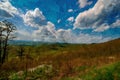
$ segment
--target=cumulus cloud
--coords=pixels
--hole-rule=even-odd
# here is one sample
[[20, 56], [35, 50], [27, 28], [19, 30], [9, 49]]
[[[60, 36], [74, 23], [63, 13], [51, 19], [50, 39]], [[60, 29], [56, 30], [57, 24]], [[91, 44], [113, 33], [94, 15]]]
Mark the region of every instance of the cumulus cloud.
[[[28, 25], [33, 27], [37, 27], [37, 31], [36, 29], [31, 31], [30, 33], [25, 33], [27, 39], [29, 39], [35, 41], [49, 42], [53, 42], [68, 43], [92, 43], [93, 41], [96, 42], [105, 41], [109, 39], [107, 38], [108, 39], [104, 39], [100, 36], [96, 36], [87, 34], [80, 33], [82, 34], [75, 34], [73, 30], [69, 29], [68, 30], [62, 29], [55, 30], [57, 29], [55, 29], [55, 25], [51, 22], [46, 20], [45, 16], [42, 13], [37, 7], [34, 11], [30, 10], [26, 12], [26, 13], [23, 17], [24, 22]], [[71, 17], [67, 19], [70, 21], [74, 21], [74, 17]], [[22, 35], [18, 37], [24, 38], [26, 37], [23, 35], [23, 31], [21, 34], [20, 32], [18, 33]], [[44, 24], [42, 23], [45, 22]], [[17, 38], [19, 39], [21, 38]]]
[[11, 17], [15, 15], [13, 14], [19, 14], [18, 9], [17, 11], [17, 7], [16, 9], [8, 0], [2, 0], [4, 1], [0, 1], [0, 16], [3, 17]]
[[14, 39], [17, 40], [29, 40], [27, 41], [32, 40], [33, 40], [33, 37], [30, 32], [29, 32], [25, 30], [17, 30], [15, 34], [16, 35], [18, 36]]
[[61, 21], [61, 19], [58, 19], [57, 23], [60, 23]]
[[56, 39], [56, 33], [54, 24], [50, 22], [47, 22], [47, 23], [48, 24], [43, 27], [39, 27], [39, 29], [34, 31], [33, 30], [33, 35], [34, 39], [38, 41], [49, 42], [57, 42], [55, 41]]
[[83, 33], [80, 34], [76, 36], [75, 37], [74, 39], [76, 43], [98, 43], [107, 41], [111, 39], [111, 37], [108, 37], [104, 38], [101, 36], [92, 35], [88, 34], [81, 34]]
[[95, 29], [93, 30], [96, 32], [102, 32], [110, 28], [113, 28], [120, 27], [120, 20], [118, 19], [110, 25], [106, 24], [108, 23], [103, 23], [102, 25]]
[[61, 29], [56, 32], [57, 34], [57, 40], [55, 41], [59, 42], [72, 43], [98, 43], [107, 41], [111, 39], [110, 37], [104, 38], [101, 36], [92, 35], [88, 34], [80, 33], [81, 34], [76, 34], [70, 29], [67, 30]]
[[[55, 41], [56, 39], [54, 34], [54, 30], [53, 32], [54, 28], [53, 24], [48, 22], [46, 26], [42, 27], [38, 27], [40, 28], [36, 30], [31, 30], [33, 31], [29, 32], [25, 30], [18, 30], [16, 33], [17, 36], [19, 36], [15, 39], [18, 40], [28, 40], [32, 41], [30, 40], [35, 41], [49, 42], [57, 42]], [[49, 26], [49, 27], [48, 28], [48, 26]]]
[[78, 0], [79, 6], [81, 8], [83, 8], [88, 5], [92, 4], [92, 1], [89, 2], [88, 0]]
[[93, 30], [96, 32], [102, 32], [108, 29], [109, 29], [110, 26], [107, 24], [105, 23], [103, 24], [97, 28]]
[[33, 31], [33, 35], [35, 40], [39, 41], [48, 42], [60, 42], [64, 43], [64, 42], [68, 43], [72, 43], [72, 39], [71, 41], [72, 37], [71, 35], [72, 31], [73, 30], [67, 29], [69, 30], [60, 29], [56, 30], [55, 27], [55, 25], [53, 23], [49, 22], [48, 22], [46, 26], [42, 27], [41, 27], [37, 30]]
[[120, 19], [117, 19], [111, 26], [114, 28], [115, 27], [120, 27]]
[[68, 12], [73, 12], [73, 9], [68, 9]]
[[37, 30], [35, 30], [31, 33], [21, 31], [20, 30], [18, 34], [20, 35], [17, 37], [17, 40], [21, 39], [26, 40], [40, 41], [45, 42], [51, 42], [55, 43], [53, 42], [68, 43], [96, 43], [103, 42], [107, 41], [111, 39], [110, 37], [104, 38], [101, 36], [99, 36], [87, 34], [79, 33], [81, 34], [75, 34], [71, 29], [65, 30], [63, 29], [55, 30], [55, 28], [54, 24], [50, 23], [46, 23], [48, 24], [44, 27], [41, 27]]
[[36, 8], [34, 11], [32, 10], [27, 11], [25, 15], [24, 14], [23, 19], [25, 23], [26, 24], [33, 27], [37, 27], [42, 26], [47, 24], [46, 18], [45, 17], [42, 12], [42, 11], [39, 10], [39, 8]]
[[[120, 1], [116, 0], [98, 0], [94, 7], [88, 10], [81, 13], [78, 13], [80, 14], [76, 17], [74, 25], [74, 28], [87, 29], [85, 28], [89, 29], [88, 28], [98, 29], [94, 31], [96, 31], [101, 30], [99, 31], [104, 31], [105, 30], [109, 28], [107, 27], [111, 25], [105, 26], [103, 25], [106, 25], [106, 20], [107, 22], [106, 18], [108, 15], [115, 11], [119, 11], [120, 9]], [[101, 28], [98, 28], [99, 27]]]
[[56, 31], [56, 38], [57, 40], [55, 41], [60, 42], [61, 42], [65, 43], [63, 42], [68, 43], [72, 43], [72, 40], [71, 40], [73, 36], [72, 35], [72, 30], [70, 29], [66, 30], [62, 29], [60, 29]]
[[74, 21], [74, 17], [70, 17], [66, 20], [72, 22]]
[[40, 11], [37, 7], [35, 10], [31, 10], [27, 11], [25, 15], [23, 15], [23, 17], [24, 23], [28, 25], [29, 26], [33, 27], [37, 27], [37, 31], [36, 28], [34, 31], [33, 29], [30, 35], [31, 37], [32, 35], [32, 40], [38, 41], [49, 42], [57, 42], [53, 40], [56, 40], [56, 36], [55, 33], [56, 33], [54, 24], [49, 21], [47, 21], [45, 17], [42, 12], [43, 11]]

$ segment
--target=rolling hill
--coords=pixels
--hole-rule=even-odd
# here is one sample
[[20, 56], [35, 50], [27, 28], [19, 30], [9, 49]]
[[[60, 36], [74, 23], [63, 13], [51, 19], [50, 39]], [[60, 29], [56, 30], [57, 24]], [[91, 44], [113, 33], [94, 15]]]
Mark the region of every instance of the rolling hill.
[[[12, 77], [12, 79], [15, 78], [17, 78], [25, 80], [29, 78], [30, 79], [37, 80], [35, 79], [48, 80], [77, 80], [81, 79], [86, 80], [118, 80], [120, 79], [119, 72], [120, 52], [120, 39], [116, 39], [108, 42], [96, 44], [57, 44], [59, 43], [53, 44], [48, 44], [36, 45], [26, 46], [10, 45], [8, 59], [1, 67], [0, 69], [1, 69], [0, 75], [1, 79], [8, 79], [8, 76], [11, 75], [15, 74], [17, 72], [22, 71], [20, 70], [25, 71], [25, 73], [21, 75], [17, 75]], [[51, 66], [50, 69], [50, 73], [48, 70], [48, 74], [46, 71], [47, 69], [49, 70], [49, 67], [47, 68], [45, 67], [39, 68], [31, 72], [30, 71], [26, 71], [29, 69], [37, 67], [35, 66], [39, 66], [42, 65], [47, 65]], [[22, 54], [22, 56], [18, 55], [19, 53], [17, 52], [21, 50], [21, 46], [24, 50], [24, 51]], [[100, 77], [103, 76], [104, 74], [104, 77]], [[115, 70], [117, 69], [118, 71]]]

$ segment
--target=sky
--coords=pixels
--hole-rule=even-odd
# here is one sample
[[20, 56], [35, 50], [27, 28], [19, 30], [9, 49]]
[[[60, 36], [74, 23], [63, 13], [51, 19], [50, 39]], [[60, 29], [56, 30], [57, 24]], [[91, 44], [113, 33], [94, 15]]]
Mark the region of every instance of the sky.
[[77, 43], [98, 43], [107, 41], [112, 40], [118, 38], [120, 38], [120, 0], [0, 0], [0, 21], [5, 20], [7, 20], [12, 23], [17, 27], [17, 31], [15, 32], [16, 38], [16, 40], [39, 41], [44, 42], [48, 42]]

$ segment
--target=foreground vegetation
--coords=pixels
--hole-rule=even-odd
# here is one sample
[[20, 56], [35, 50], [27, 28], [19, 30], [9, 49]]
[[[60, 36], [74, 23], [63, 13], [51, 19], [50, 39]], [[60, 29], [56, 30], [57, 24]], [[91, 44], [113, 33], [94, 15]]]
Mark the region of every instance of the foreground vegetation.
[[0, 67], [0, 79], [3, 80], [11, 79], [12, 80], [38, 80], [36, 79], [45, 80], [119, 80], [120, 78], [120, 57], [120, 39], [119, 39], [108, 42], [99, 44], [88, 44], [90, 45], [82, 44], [43, 44], [35, 46], [26, 46], [20, 45], [22, 46], [13, 45], [9, 46], [9, 53], [8, 58], [7, 58], [5, 63]]

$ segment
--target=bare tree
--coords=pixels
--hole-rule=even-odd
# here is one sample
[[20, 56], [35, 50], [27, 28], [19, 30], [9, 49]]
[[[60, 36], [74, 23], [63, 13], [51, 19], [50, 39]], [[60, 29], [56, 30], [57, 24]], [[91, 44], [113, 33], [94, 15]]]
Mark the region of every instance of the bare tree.
[[16, 25], [15, 27], [13, 23], [12, 25], [12, 23], [5, 20], [3, 21], [1, 21], [0, 24], [0, 52], [1, 56], [0, 54], [1, 60], [2, 65], [5, 61], [7, 54], [8, 56], [7, 49], [8, 45], [8, 41], [16, 37], [13, 36], [13, 33], [16, 29]]
[[3, 33], [5, 30], [4, 23], [2, 22], [0, 22], [0, 64], [2, 60], [3, 47]]
[[22, 59], [22, 58], [24, 55], [25, 50], [23, 46], [18, 46], [17, 53], [18, 53], [18, 57], [19, 57], [21, 61]]
[[2, 26], [2, 22], [0, 22], [0, 61], [1, 63], [2, 51], [2, 30], [3, 32], [2, 28], [3, 30]]

